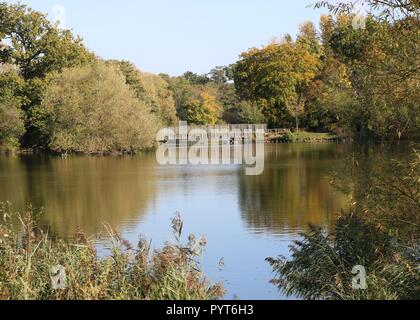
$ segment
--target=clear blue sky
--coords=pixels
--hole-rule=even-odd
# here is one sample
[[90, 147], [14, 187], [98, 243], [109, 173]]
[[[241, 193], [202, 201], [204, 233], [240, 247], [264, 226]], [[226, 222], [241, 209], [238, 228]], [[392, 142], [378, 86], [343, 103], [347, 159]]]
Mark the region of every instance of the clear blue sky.
[[[175, 75], [181, 74], [188, 70], [199, 73], [206, 73], [215, 66], [231, 64], [236, 61], [240, 53], [249, 48], [265, 44], [274, 36], [281, 36], [286, 33], [296, 34], [299, 24], [307, 20], [317, 23], [322, 12], [305, 6], [317, 0], [146, 0], [23, 0], [22, 2], [53, 17], [53, 8], [57, 5], [64, 6], [66, 14], [66, 26], [82, 37], [86, 45], [98, 55], [106, 59], [123, 59], [132, 61], [141, 69], [145, 71]], [[8, 0], [13, 3], [18, 1]]]

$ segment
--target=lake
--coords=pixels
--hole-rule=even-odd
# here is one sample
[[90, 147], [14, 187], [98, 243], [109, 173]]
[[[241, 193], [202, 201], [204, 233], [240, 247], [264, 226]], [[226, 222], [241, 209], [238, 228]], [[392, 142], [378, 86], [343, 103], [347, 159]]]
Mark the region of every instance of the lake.
[[[272, 277], [270, 266], [264, 261], [267, 257], [280, 255], [289, 256], [288, 247], [310, 223], [318, 224], [330, 229], [336, 216], [347, 203], [348, 198], [334, 189], [331, 184], [331, 171], [338, 167], [351, 152], [352, 146], [347, 144], [281, 144], [265, 146], [265, 172], [259, 176], [246, 176], [242, 166], [158, 166], [154, 153], [130, 157], [70, 157], [66, 159], [44, 156], [0, 157], [0, 201], [11, 201], [15, 210], [21, 210], [31, 204], [36, 208], [44, 208], [41, 222], [51, 235], [70, 239], [78, 226], [89, 235], [103, 235], [103, 224], [107, 222], [121, 232], [126, 239], [136, 244], [140, 235], [152, 240], [153, 247], [157, 247], [173, 239], [170, 224], [175, 212], [179, 212], [184, 220], [184, 236], [185, 242], [190, 233], [206, 236], [208, 243], [203, 261], [204, 273], [213, 281], [223, 281], [227, 292], [226, 298], [255, 299], [285, 299], [269, 281]], [[102, 237], [97, 236], [98, 247], [104, 250]], [[402, 148], [404, 153], [408, 153], [408, 148]]]

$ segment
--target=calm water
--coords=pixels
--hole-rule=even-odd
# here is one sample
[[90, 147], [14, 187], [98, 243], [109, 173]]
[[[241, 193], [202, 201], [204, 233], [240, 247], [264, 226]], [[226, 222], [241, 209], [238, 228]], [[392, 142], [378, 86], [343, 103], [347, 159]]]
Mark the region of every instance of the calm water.
[[[30, 203], [37, 208], [44, 207], [43, 223], [54, 235], [70, 238], [79, 225], [87, 234], [97, 234], [103, 231], [103, 222], [109, 223], [122, 232], [127, 239], [136, 244], [139, 234], [152, 239], [154, 246], [159, 246], [171, 238], [170, 220], [178, 210], [184, 219], [184, 235], [186, 239], [190, 233], [207, 236], [208, 244], [204, 259], [204, 271], [212, 281], [223, 281], [228, 291], [226, 298], [237, 296], [241, 299], [284, 299], [269, 282], [272, 276], [270, 268], [264, 259], [270, 256], [288, 255], [288, 246], [310, 222], [330, 227], [335, 216], [346, 203], [346, 197], [334, 190], [330, 183], [330, 171], [341, 164], [343, 157], [348, 156], [350, 146], [331, 144], [312, 145], [306, 144], [266, 146], [265, 170], [262, 176], [246, 176], [242, 166], [202, 167], [161, 167], [156, 162], [154, 154], [123, 158], [101, 158], [77, 157], [66, 159], [47, 157], [0, 158], [0, 201], [11, 201], [16, 209], [21, 209]], [[224, 257], [224, 267], [220, 269], [219, 262]]]

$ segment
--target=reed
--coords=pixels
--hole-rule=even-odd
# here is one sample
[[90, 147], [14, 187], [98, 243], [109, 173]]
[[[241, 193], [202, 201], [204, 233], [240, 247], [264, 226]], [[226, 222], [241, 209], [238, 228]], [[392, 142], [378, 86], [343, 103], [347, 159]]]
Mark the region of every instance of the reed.
[[[141, 239], [135, 248], [108, 225], [107, 229], [111, 242], [111, 254], [103, 258], [99, 257], [92, 239], [87, 238], [83, 232], [77, 230], [72, 241], [53, 239], [38, 225], [38, 213], [31, 209], [24, 213], [14, 212], [10, 204], [0, 204], [0, 211], [3, 221], [0, 225], [0, 300], [192, 300], [215, 300], [223, 297], [224, 290], [221, 284], [211, 284], [203, 274], [200, 261], [206, 242], [204, 238], [198, 241], [191, 235], [187, 244], [182, 244], [181, 239], [183, 222], [178, 214], [171, 223], [175, 237], [174, 243], [167, 243], [162, 249], [151, 251], [150, 242]], [[65, 268], [65, 289], [55, 289], [52, 280], [52, 268], [59, 265]]]

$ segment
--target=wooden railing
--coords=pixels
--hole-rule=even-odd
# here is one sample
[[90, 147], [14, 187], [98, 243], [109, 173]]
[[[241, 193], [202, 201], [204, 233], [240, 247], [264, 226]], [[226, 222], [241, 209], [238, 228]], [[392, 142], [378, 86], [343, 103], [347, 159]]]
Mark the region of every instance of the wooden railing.
[[289, 129], [270, 129], [266, 130], [266, 133], [269, 134], [280, 134], [291, 133], [291, 130]]
[[244, 124], [236, 125], [230, 124], [232, 125], [218, 125], [200, 126], [188, 125], [188, 132], [186, 136], [181, 133], [179, 127], [173, 127], [164, 129], [169, 131], [165, 140], [166, 141], [172, 140], [169, 137], [174, 135], [176, 141], [187, 138], [188, 140], [191, 130], [195, 130], [199, 129], [203, 133], [203, 137], [207, 136], [208, 140], [217, 140], [217, 139], [230, 142], [235, 141], [234, 139], [249, 139], [249, 135], [245, 130], [252, 130], [252, 140], [256, 138], [256, 134], [257, 130], [264, 130], [264, 132], [267, 132], [267, 125], [263, 124], [256, 124], [252, 125]]

